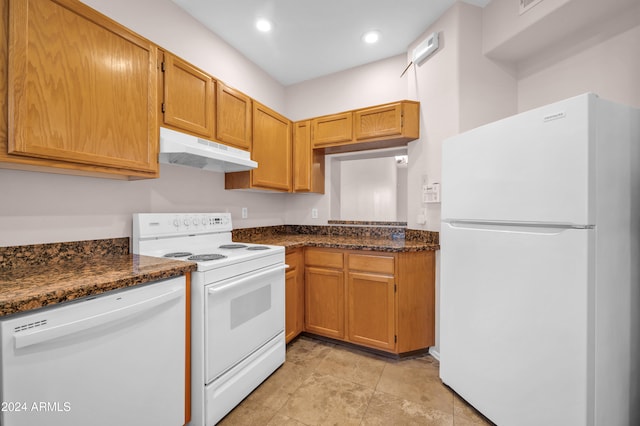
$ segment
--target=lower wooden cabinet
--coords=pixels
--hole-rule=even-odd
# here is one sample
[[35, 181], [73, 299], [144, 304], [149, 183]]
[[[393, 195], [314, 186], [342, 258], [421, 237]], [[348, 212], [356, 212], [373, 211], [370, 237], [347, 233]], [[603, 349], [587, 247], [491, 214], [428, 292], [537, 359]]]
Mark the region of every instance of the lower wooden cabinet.
[[435, 251], [393, 253], [319, 248], [305, 248], [305, 331], [311, 333], [397, 354], [425, 349], [435, 344]]
[[348, 321], [348, 341], [380, 349], [393, 351], [395, 347], [395, 304], [394, 277], [378, 274], [355, 272], [348, 272], [347, 277]]
[[303, 331], [304, 325], [304, 270], [302, 260], [302, 248], [287, 249], [285, 262], [288, 266], [285, 275], [285, 338], [287, 343], [296, 337]]
[[344, 318], [344, 275], [341, 270], [313, 267], [305, 267], [305, 330], [314, 333], [338, 339], [343, 339], [345, 335]]

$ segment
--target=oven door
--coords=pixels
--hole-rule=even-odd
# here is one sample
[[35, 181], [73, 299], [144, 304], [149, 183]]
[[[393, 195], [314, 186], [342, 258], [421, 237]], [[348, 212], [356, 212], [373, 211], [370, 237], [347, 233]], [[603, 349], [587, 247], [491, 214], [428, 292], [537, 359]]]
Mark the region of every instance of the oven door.
[[284, 306], [285, 264], [256, 271], [214, 284], [206, 286], [205, 322], [205, 364], [206, 383], [209, 383], [249, 355], [284, 330]]

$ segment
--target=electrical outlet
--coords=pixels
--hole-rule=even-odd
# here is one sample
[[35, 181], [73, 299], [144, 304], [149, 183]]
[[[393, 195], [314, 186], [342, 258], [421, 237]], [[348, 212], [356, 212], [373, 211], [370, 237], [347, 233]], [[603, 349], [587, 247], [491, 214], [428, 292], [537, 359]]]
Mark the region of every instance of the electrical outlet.
[[318, 217], [318, 209], [316, 208], [312, 208], [311, 215], [311, 216], [313, 219], [317, 219]]
[[244, 207], [241, 210], [241, 217], [244, 219], [248, 218], [248, 208]]

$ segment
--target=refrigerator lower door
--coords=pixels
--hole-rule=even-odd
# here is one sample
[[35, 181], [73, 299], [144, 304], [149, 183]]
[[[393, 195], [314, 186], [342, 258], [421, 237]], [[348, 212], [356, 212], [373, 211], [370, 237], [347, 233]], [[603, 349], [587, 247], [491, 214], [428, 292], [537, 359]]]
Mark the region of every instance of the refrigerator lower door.
[[590, 260], [590, 252], [595, 234], [594, 229], [530, 228], [464, 225], [456, 226], [444, 222], [441, 231], [441, 297], [440, 376], [445, 383], [497, 425], [589, 425], [588, 406], [593, 407], [592, 359], [593, 350], [592, 332], [593, 264]]

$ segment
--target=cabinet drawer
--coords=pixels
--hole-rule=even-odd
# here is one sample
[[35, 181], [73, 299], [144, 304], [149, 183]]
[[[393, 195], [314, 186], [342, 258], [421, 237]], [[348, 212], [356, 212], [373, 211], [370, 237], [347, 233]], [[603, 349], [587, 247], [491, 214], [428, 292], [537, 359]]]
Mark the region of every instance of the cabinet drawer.
[[314, 266], [318, 266], [326, 268], [342, 269], [344, 264], [343, 257], [343, 253], [330, 251], [307, 249], [305, 252], [305, 265]]
[[383, 255], [373, 255], [351, 254], [348, 257], [348, 266], [350, 270], [373, 272], [388, 274], [393, 275], [394, 273], [394, 256], [390, 255], [387, 256]]

